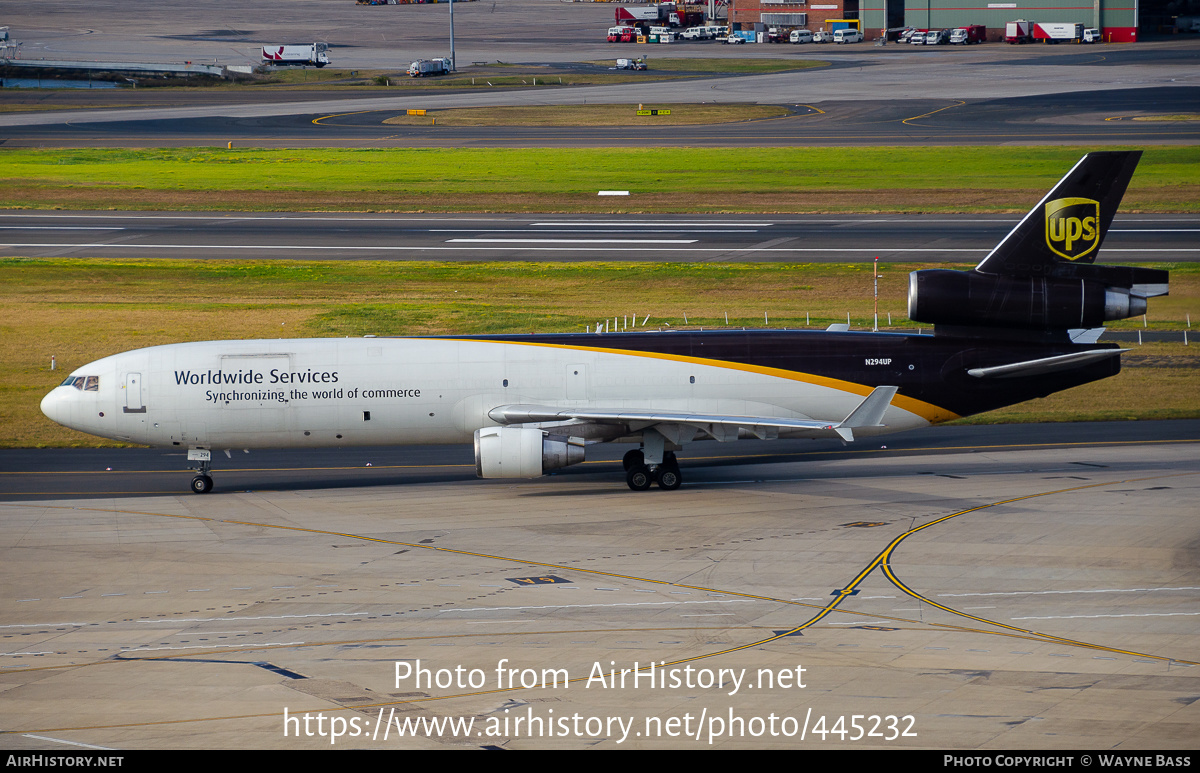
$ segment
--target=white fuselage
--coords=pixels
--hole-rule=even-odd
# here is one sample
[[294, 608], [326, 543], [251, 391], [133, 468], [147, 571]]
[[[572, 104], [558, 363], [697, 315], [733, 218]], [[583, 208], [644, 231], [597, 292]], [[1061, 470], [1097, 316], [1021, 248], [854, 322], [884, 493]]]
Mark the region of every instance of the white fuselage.
[[[55, 422], [87, 433], [146, 445], [212, 448], [268, 448], [471, 442], [474, 430], [497, 425], [488, 412], [500, 406], [526, 404], [613, 410], [669, 410], [724, 415], [841, 421], [870, 391], [870, 387], [700, 358], [604, 349], [605, 337], [597, 335], [593, 346], [423, 338], [296, 339], [203, 342], [158, 346], [110, 356], [77, 369], [73, 375], [98, 378], [91, 391], [71, 385], [58, 386], [42, 402], [42, 411]], [[928, 426], [927, 418], [891, 404], [877, 434]], [[780, 436], [811, 436], [805, 431], [782, 431]]]

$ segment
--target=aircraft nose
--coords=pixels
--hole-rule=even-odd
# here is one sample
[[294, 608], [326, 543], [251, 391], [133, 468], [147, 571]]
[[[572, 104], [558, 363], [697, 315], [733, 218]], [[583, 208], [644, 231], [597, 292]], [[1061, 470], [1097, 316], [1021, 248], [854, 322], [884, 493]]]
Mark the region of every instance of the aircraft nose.
[[62, 411], [60, 395], [60, 390], [56, 388], [46, 395], [41, 402], [40, 407], [44, 415], [51, 420], [62, 425]]

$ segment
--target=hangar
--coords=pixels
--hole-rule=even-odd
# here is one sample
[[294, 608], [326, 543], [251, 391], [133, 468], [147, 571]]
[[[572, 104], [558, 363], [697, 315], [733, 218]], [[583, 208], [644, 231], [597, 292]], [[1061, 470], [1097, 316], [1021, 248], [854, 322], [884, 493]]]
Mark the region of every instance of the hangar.
[[1137, 42], [1140, 0], [1016, 0], [992, 3], [987, 0], [734, 0], [729, 16], [736, 29], [764, 31], [772, 26], [802, 28], [817, 30], [826, 28], [826, 22], [838, 19], [859, 19], [867, 40], [878, 38], [882, 29], [908, 26], [920, 29], [943, 29], [979, 24], [987, 27], [989, 40], [1002, 40], [1006, 22], [1022, 19], [1040, 22], [1069, 22], [1100, 29], [1104, 42]]

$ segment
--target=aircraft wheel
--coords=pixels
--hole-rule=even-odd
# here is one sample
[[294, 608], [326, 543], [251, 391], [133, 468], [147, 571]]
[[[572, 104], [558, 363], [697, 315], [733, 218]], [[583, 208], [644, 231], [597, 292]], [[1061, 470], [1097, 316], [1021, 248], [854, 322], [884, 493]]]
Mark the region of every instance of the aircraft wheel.
[[677, 465], [663, 465], [657, 472], [657, 481], [660, 488], [664, 490], [674, 490], [679, 488], [681, 484], [681, 474]]
[[649, 489], [653, 481], [653, 477], [648, 468], [644, 465], [638, 465], [631, 468], [627, 473], [627, 483], [630, 489], [636, 491], [644, 491]]
[[193, 493], [200, 494], [208, 493], [213, 488], [213, 481], [211, 477], [207, 475], [196, 475], [191, 482], [191, 489]]
[[637, 466], [644, 464], [644, 452], [638, 449], [634, 449], [626, 453], [623, 458], [623, 466], [626, 472]]

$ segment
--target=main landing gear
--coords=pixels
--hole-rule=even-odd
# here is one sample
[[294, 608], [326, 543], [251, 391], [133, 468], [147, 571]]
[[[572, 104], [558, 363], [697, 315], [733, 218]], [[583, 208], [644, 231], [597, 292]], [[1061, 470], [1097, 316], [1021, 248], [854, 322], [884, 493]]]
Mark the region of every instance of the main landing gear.
[[675, 490], [681, 485], [682, 479], [677, 459], [673, 452], [664, 453], [662, 463], [657, 465], [646, 465], [643, 450], [631, 450], [625, 454], [623, 460], [627, 483], [630, 489], [636, 491], [644, 491], [649, 489], [653, 483], [657, 482], [660, 488], [666, 490]]

